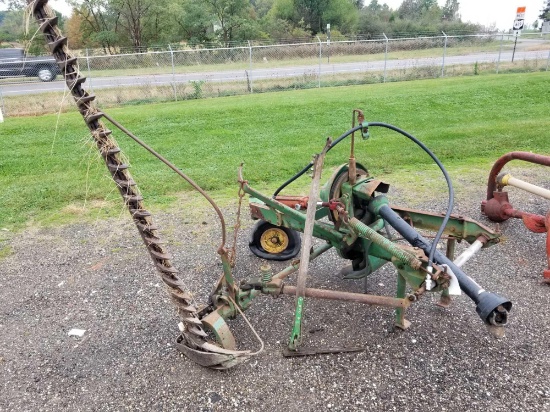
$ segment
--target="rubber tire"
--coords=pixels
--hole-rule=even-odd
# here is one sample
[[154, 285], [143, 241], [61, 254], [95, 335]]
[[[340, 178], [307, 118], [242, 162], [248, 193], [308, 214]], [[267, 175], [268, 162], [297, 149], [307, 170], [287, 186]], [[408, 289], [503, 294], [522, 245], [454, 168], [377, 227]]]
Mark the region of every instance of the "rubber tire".
[[[47, 67], [40, 67], [37, 72], [37, 75], [39, 79], [43, 82], [49, 82], [54, 81], [57, 75], [51, 68]], [[46, 72], [50, 74], [46, 76], [45, 77]]]
[[[263, 259], [277, 261], [282, 261], [291, 259], [297, 256], [300, 251], [301, 245], [301, 240], [300, 235], [297, 231], [281, 226], [276, 226], [270, 223], [260, 220], [254, 225], [249, 243], [249, 247], [252, 253]], [[272, 228], [278, 228], [285, 232], [289, 240], [287, 248], [283, 252], [275, 254], [267, 251], [261, 246], [260, 240], [263, 233]]]

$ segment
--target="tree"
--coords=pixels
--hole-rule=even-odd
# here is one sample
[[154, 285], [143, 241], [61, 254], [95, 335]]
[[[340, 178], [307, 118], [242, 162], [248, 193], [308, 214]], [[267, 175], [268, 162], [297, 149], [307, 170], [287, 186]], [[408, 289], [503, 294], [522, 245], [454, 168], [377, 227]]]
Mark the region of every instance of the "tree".
[[84, 45], [93, 46], [95, 43], [102, 47], [105, 53], [114, 54], [115, 48], [119, 41], [117, 33], [118, 29], [118, 24], [120, 16], [112, 13], [107, 0], [73, 0], [68, 2], [73, 8], [73, 13], [79, 16], [80, 24], [80, 32], [85, 40]]
[[[436, 4], [432, 4], [427, 8], [422, 8], [420, 20], [421, 24], [427, 27], [432, 27], [437, 24], [443, 20], [443, 12], [441, 8]], [[425, 6], [429, 6], [426, 3]]]
[[203, 0], [201, 1], [216, 18], [217, 20], [217, 26], [215, 31], [219, 34], [221, 40], [226, 44], [238, 38], [237, 33], [240, 28], [243, 28], [248, 25], [247, 19], [250, 18], [250, 2], [247, 0]]
[[322, 32], [325, 25], [323, 19], [323, 11], [328, 8], [330, 0], [295, 0], [294, 3], [297, 13], [300, 18], [304, 23], [304, 27], [309, 30], [315, 35], [319, 32]]
[[152, 7], [153, 3], [145, 0], [119, 0], [111, 2], [111, 5], [118, 16], [121, 29], [120, 31], [125, 33], [130, 40], [136, 51], [139, 51], [144, 45], [144, 31], [145, 19], [148, 15]]
[[154, 1], [146, 0], [72, 0], [73, 14], [78, 14], [80, 22], [80, 31], [83, 35], [87, 45], [100, 45], [106, 52], [113, 53], [116, 46], [132, 46], [136, 51], [153, 43], [167, 42], [173, 37], [175, 22], [170, 13], [170, 0], [158, 0]]
[[350, 0], [275, 0], [273, 6], [268, 15], [271, 19], [276, 19], [287, 20], [296, 28], [306, 30], [309, 34], [314, 35], [325, 31], [327, 23], [330, 23], [333, 28], [344, 33], [350, 33], [356, 30], [359, 13], [358, 7], [362, 7], [362, 1]]
[[21, 42], [24, 37], [24, 26], [23, 22], [24, 18], [24, 14], [23, 10], [12, 10], [14, 9], [2, 12], [2, 18], [0, 24], [0, 42]]
[[300, 20], [297, 15], [293, 0], [275, 0], [272, 7], [268, 13], [268, 15], [271, 19], [276, 20], [276, 19], [289, 21], [290, 22], [295, 23]]
[[73, 12], [67, 21], [65, 27], [66, 35], [69, 40], [69, 46], [74, 49], [81, 49], [86, 47], [87, 45], [86, 41], [87, 37], [83, 31], [84, 26], [84, 21], [81, 15]]
[[424, 11], [428, 10], [434, 6], [437, 6], [437, 0], [420, 0], [420, 7], [422, 11]]
[[25, 0], [0, 0], [0, 4], [5, 4], [6, 6], [8, 11], [19, 10], [24, 9], [27, 5]]
[[399, 16], [401, 19], [418, 20], [431, 9], [435, 8], [439, 8], [437, 4], [437, 0], [404, 0], [398, 10]]
[[384, 7], [377, 1], [379, 0], [371, 0], [371, 1], [367, 7], [366, 5], [366, 12], [367, 10], [369, 14], [378, 14], [382, 11], [382, 7]]
[[[26, 17], [24, 8], [12, 7], [9, 10], [1, 12], [0, 27], [0, 42], [5, 42], [20, 43], [27, 51], [30, 55], [41, 55], [50, 52], [45, 42], [45, 38], [38, 29], [38, 26], [31, 17], [28, 26], [25, 21]], [[63, 30], [64, 24], [64, 20], [60, 13], [56, 12], [58, 19], [58, 26]]]
[[343, 34], [351, 34], [356, 31], [359, 18], [354, 2], [347, 0], [333, 0], [329, 2], [327, 8], [323, 11], [322, 16], [321, 15], [323, 27], [326, 27], [326, 23], [330, 23], [333, 30], [341, 32]]
[[214, 17], [203, 6], [199, 1], [186, 0], [181, 3], [172, 4], [172, 14], [177, 27], [177, 32], [178, 38], [182, 38], [193, 44], [198, 44], [214, 41]]
[[419, 1], [415, 0], [404, 0], [398, 9], [399, 17], [402, 19], [407, 19], [412, 20], [418, 18], [420, 15]]
[[455, 21], [460, 19], [460, 15], [458, 14], [459, 8], [460, 3], [456, 0], [446, 0], [446, 2], [444, 6], [443, 7], [443, 19], [447, 21]]
[[358, 26], [358, 30], [362, 35], [366, 35], [367, 38], [374, 37], [383, 33], [389, 33], [390, 31], [389, 15], [385, 18], [384, 14], [380, 10], [378, 13], [370, 11], [372, 8], [370, 10], [368, 5], [363, 11], [360, 16]]
[[549, 21], [550, 19], [550, 5], [546, 5], [548, 6], [541, 10], [541, 14], [538, 17], [544, 21]]
[[258, 18], [262, 18], [266, 16], [272, 8], [275, 2], [275, 0], [251, 0], [251, 4], [255, 11]]

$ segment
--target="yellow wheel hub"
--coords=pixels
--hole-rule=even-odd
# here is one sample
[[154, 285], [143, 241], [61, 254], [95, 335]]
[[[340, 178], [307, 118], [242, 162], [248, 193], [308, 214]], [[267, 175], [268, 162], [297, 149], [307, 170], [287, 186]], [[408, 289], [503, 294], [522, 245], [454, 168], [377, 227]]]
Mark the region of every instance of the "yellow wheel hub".
[[261, 236], [260, 241], [262, 247], [266, 252], [276, 254], [280, 253], [286, 250], [288, 246], [289, 242], [288, 236], [282, 229], [278, 228], [271, 228], [264, 232]]

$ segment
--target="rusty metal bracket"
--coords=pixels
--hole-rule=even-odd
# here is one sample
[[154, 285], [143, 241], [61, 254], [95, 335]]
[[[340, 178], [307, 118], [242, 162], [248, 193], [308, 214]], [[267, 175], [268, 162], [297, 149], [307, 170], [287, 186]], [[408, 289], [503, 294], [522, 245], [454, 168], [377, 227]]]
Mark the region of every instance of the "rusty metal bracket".
[[550, 210], [546, 216], [533, 214], [515, 209], [510, 203], [508, 197], [508, 193], [502, 190], [507, 185], [513, 186], [545, 198], [549, 198], [550, 191], [512, 177], [508, 174], [501, 174], [501, 170], [506, 164], [512, 160], [520, 160], [545, 166], [550, 166], [550, 156], [541, 155], [529, 152], [511, 152], [502, 156], [496, 161], [491, 170], [489, 175], [487, 191], [487, 199], [481, 202], [481, 211], [491, 220], [497, 222], [502, 222], [512, 218], [517, 218], [522, 220], [527, 229], [535, 233], [547, 233], [546, 251], [548, 266], [543, 272], [543, 282], [550, 285]]
[[308, 202], [301, 249], [300, 264], [298, 272], [296, 292], [296, 307], [294, 324], [288, 346], [289, 350], [296, 350], [301, 341], [301, 334], [303, 315], [303, 309], [306, 293], [306, 282], [310, 259], [312, 239], [315, 222], [316, 207], [317, 201], [316, 197], [320, 187], [320, 182], [325, 155], [330, 147], [332, 142], [331, 138], [327, 138], [326, 143], [321, 153], [316, 155], [314, 163], [314, 174]]

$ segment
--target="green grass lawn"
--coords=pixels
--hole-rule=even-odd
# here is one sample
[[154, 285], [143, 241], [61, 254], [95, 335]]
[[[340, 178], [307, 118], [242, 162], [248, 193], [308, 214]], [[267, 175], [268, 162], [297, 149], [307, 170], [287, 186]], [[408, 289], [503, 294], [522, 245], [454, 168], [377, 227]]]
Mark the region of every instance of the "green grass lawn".
[[[548, 101], [550, 90], [550, 72], [480, 76], [307, 90], [189, 101], [114, 109], [108, 112], [188, 174], [223, 203], [236, 197], [236, 170], [241, 161], [245, 161], [245, 177], [257, 188], [271, 191], [309, 162], [313, 154], [320, 151], [327, 136], [337, 137], [351, 126], [351, 109], [363, 108], [367, 120], [391, 123], [412, 133], [430, 147], [456, 177], [467, 173], [479, 175], [479, 182], [485, 181], [492, 162], [508, 151], [520, 149], [550, 155], [550, 107]], [[0, 128], [3, 146], [0, 156], [0, 227], [15, 230], [31, 225], [44, 225], [118, 213], [121, 209], [119, 197], [92, 145], [86, 127], [77, 112], [54, 116], [7, 118]], [[372, 127], [370, 140], [357, 142], [356, 151], [357, 158], [376, 176], [383, 176], [394, 185], [402, 181], [423, 187], [438, 174], [431, 159], [406, 139], [392, 132]], [[189, 208], [194, 199], [187, 184], [119, 132], [115, 136], [131, 162], [134, 179], [139, 183], [149, 208]], [[332, 167], [345, 162], [348, 156], [348, 145], [342, 144], [328, 154], [326, 165]], [[295, 186], [302, 191], [309, 179], [304, 178]]]

